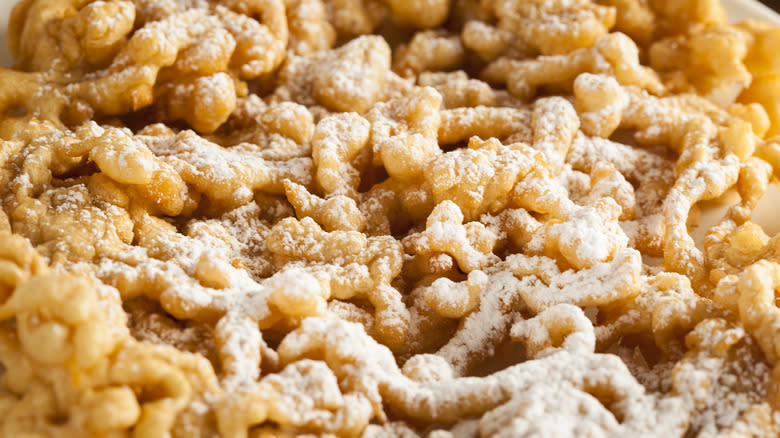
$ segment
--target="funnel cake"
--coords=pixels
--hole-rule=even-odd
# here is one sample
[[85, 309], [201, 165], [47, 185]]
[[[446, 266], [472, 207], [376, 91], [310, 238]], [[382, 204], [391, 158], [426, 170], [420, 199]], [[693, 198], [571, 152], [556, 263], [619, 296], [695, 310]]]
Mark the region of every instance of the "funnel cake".
[[[780, 172], [780, 28], [752, 21], [731, 25], [718, 1], [279, 0], [21, 0], [10, 15], [9, 40], [16, 67], [0, 69], [0, 437], [228, 437], [343, 436], [347, 437], [580, 436], [780, 436], [780, 314], [775, 297], [780, 287], [780, 236], [769, 236], [750, 216]], [[698, 211], [714, 201], [732, 203], [720, 219], [694, 239]]]

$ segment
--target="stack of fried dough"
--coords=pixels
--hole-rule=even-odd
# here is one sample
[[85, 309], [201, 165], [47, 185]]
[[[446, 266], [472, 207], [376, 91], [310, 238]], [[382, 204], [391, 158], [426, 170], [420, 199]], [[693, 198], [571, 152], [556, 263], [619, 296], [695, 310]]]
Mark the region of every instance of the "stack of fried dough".
[[[730, 25], [718, 0], [21, 0], [9, 18], [9, 41], [16, 67], [0, 69], [0, 437], [280, 437], [295, 436], [432, 437], [777, 437], [780, 433], [780, 236], [769, 236], [750, 217], [780, 168], [780, 29], [755, 20]], [[726, 201], [730, 205], [709, 229], [696, 228], [703, 205]]]

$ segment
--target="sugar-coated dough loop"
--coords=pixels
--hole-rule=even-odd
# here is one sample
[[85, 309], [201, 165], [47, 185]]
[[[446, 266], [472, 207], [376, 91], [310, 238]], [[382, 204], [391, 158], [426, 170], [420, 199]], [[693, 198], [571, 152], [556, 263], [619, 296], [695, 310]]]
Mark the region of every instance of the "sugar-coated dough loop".
[[540, 357], [552, 349], [562, 348], [572, 352], [590, 353], [594, 351], [596, 343], [596, 339], [591, 322], [585, 315], [579, 307], [569, 304], [560, 304], [542, 311], [532, 319], [517, 322], [512, 327], [510, 334], [513, 340], [524, 342], [527, 354], [531, 357]]
[[[531, 128], [530, 124], [531, 112], [526, 110], [508, 107], [499, 107], [483, 105], [477, 105], [473, 107], [449, 109], [441, 112], [441, 125], [438, 132], [440, 142], [448, 145], [467, 140], [474, 136], [486, 139], [493, 137], [501, 139], [516, 139], [520, 141], [531, 142]], [[446, 94], [444, 98], [446, 103]]]
[[488, 65], [482, 74], [488, 81], [506, 83], [510, 92], [520, 98], [526, 100], [534, 96], [538, 87], [545, 85], [559, 84], [569, 88], [573, 80], [581, 73], [608, 74], [614, 77], [622, 85], [635, 85], [656, 94], [662, 93], [664, 88], [654, 71], [641, 65], [639, 61], [639, 51], [634, 42], [621, 33], [611, 33], [600, 37], [592, 46], [575, 50], [565, 54], [545, 56], [524, 60], [500, 58]]
[[[455, 72], [423, 72], [418, 77], [418, 84], [422, 86], [430, 86], [435, 88], [442, 96], [442, 106], [449, 109], [453, 108], [464, 107], [491, 106], [497, 102], [499, 94], [486, 83], [475, 79], [471, 79], [464, 71], [459, 70]], [[445, 129], [440, 129], [440, 135], [447, 130]], [[464, 117], [461, 122], [465, 122], [469, 118]], [[446, 124], [446, 117], [443, 123]], [[440, 138], [440, 141], [446, 142]]]
[[317, 167], [316, 176], [319, 185], [328, 193], [343, 194], [355, 194], [359, 180], [359, 176], [356, 169], [350, 164], [367, 142], [370, 134], [370, 123], [355, 113], [342, 113], [324, 118], [316, 125], [312, 140], [312, 160]]
[[583, 132], [589, 135], [607, 138], [618, 128], [623, 109], [629, 102], [616, 80], [612, 77], [595, 75], [588, 73], [583, 73], [575, 78], [573, 91], [576, 98], [575, 107], [578, 111]]
[[596, 328], [596, 335], [599, 343], [605, 345], [614, 342], [616, 336], [620, 334], [644, 332], [648, 330], [652, 332], [655, 344], [660, 349], [666, 353], [671, 353], [673, 349], [681, 349], [680, 340], [675, 338], [679, 333], [692, 330], [697, 323], [707, 318], [718, 315], [722, 312], [709, 300], [695, 294], [687, 278], [678, 274], [664, 273], [642, 279], [639, 293], [627, 301], [604, 312], [604, 322]]
[[471, 222], [463, 225], [464, 217], [457, 205], [450, 201], [443, 201], [434, 208], [427, 220], [425, 231], [408, 237], [404, 242], [409, 251], [416, 252], [445, 252], [451, 254], [463, 271], [468, 273], [476, 269], [480, 269], [497, 260], [491, 252], [495, 241], [495, 236], [479, 222]]
[[479, 304], [479, 297], [482, 290], [486, 285], [488, 278], [482, 271], [476, 270], [470, 272], [466, 282], [462, 283], [454, 283], [446, 278], [439, 278], [424, 290], [423, 295], [426, 302], [442, 316], [450, 318], [458, 318], [462, 317], [474, 309]]
[[436, 139], [440, 120], [439, 108], [442, 98], [433, 88], [416, 88], [408, 96], [376, 105], [366, 116], [372, 126], [370, 143], [374, 154], [374, 164], [383, 164], [388, 174], [402, 180], [407, 180], [420, 176], [428, 160], [440, 152]]
[[[544, 274], [531, 276], [524, 280], [528, 286], [520, 290], [523, 299], [530, 309], [537, 312], [561, 303], [575, 304], [581, 307], [602, 305], [632, 297], [639, 293], [641, 264], [638, 253], [632, 250], [624, 249], [615, 254], [610, 262], [599, 263], [589, 268], [578, 271], [572, 270], [561, 272], [549, 260], [542, 257], [513, 256], [507, 262], [514, 275], [518, 277], [527, 276], [532, 273], [539, 272]], [[597, 283], [604, 286], [596, 287]]]
[[[299, 260], [323, 275], [328, 279], [332, 296], [341, 299], [348, 299], [357, 296], [365, 296], [375, 308], [375, 329], [381, 338], [392, 345], [402, 343], [408, 331], [408, 311], [401, 301], [401, 295], [389, 283], [401, 270], [401, 249], [399, 243], [388, 237], [367, 238], [361, 233], [354, 231], [341, 231], [325, 232], [310, 218], [306, 217], [299, 221], [290, 218], [283, 220], [273, 228], [267, 238], [268, 249], [278, 258], [280, 264], [292, 262]], [[312, 241], [312, 236], [317, 236], [317, 240]]]
[[460, 66], [463, 62], [465, 51], [458, 36], [434, 31], [424, 31], [416, 34], [406, 46], [397, 49], [396, 56], [393, 62], [393, 69], [404, 77], [411, 76], [430, 71], [451, 70]]
[[739, 312], [747, 330], [754, 333], [759, 344], [771, 363], [775, 363], [780, 352], [774, 340], [772, 325], [766, 323], [777, 318], [778, 311], [774, 301], [774, 291], [780, 281], [780, 273], [776, 263], [765, 261], [760, 261], [745, 270], [738, 280], [737, 287], [739, 294]]
[[506, 197], [518, 181], [525, 177], [538, 162], [539, 158], [534, 150], [522, 144], [503, 145], [494, 138], [486, 141], [476, 137], [471, 137], [467, 149], [461, 149], [440, 155], [429, 162], [429, 171], [424, 175], [431, 188], [432, 196], [436, 202], [450, 201], [458, 207], [465, 218], [474, 219], [486, 212], [497, 211], [506, 206]]
[[318, 65], [312, 86], [314, 97], [321, 103], [330, 109], [338, 111], [355, 111], [359, 113], [365, 112], [377, 101], [383, 87], [386, 76], [390, 68], [390, 49], [386, 42], [381, 37], [373, 36], [364, 36], [356, 39], [334, 51], [330, 59]]

